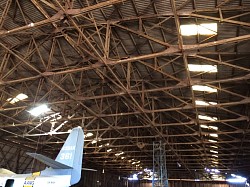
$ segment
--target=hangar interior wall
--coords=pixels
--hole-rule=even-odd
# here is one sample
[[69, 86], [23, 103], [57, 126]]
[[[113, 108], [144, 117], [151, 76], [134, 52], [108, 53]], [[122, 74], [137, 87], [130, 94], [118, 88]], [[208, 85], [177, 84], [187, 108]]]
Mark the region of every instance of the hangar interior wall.
[[[127, 184], [127, 181], [120, 178], [120, 181], [119, 179], [119, 175], [117, 175], [113, 173], [109, 173], [107, 172], [103, 173], [100, 171], [97, 172], [83, 171], [81, 181], [76, 185], [73, 187], [152, 187], [152, 185], [151, 181], [129, 181]], [[229, 184], [225, 182], [219, 181], [205, 181], [207, 182], [201, 181], [194, 181], [174, 180], [169, 180], [169, 187], [245, 187], [245, 185], [241, 184]]]

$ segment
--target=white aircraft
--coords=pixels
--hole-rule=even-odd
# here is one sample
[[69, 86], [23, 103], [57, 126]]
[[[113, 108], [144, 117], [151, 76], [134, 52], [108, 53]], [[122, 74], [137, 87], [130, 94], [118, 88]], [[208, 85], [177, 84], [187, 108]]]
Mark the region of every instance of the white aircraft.
[[49, 167], [42, 171], [34, 173], [28, 174], [16, 174], [8, 170], [4, 169], [0, 169], [0, 187], [61, 187], [68, 187], [77, 183], [78, 183], [81, 177], [82, 163], [83, 150], [84, 142], [84, 136], [83, 131], [81, 127], [77, 127], [72, 130], [55, 160], [49, 158], [40, 154], [32, 153], [26, 153], [30, 156], [40, 161], [49, 166]]

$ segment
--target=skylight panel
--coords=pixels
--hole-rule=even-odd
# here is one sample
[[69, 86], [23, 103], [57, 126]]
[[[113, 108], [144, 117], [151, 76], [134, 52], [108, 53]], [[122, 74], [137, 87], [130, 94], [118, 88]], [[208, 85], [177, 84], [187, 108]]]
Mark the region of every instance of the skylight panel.
[[207, 106], [209, 105], [207, 102], [199, 100], [196, 100], [195, 103], [196, 105]]
[[212, 137], [218, 137], [218, 134], [210, 133], [212, 134], [208, 134]]
[[207, 86], [201, 85], [193, 85], [192, 88], [194, 91], [203, 91], [212, 93], [217, 92], [217, 89]]
[[211, 73], [215, 73], [219, 70], [217, 70], [217, 65], [206, 65], [192, 64], [188, 64], [188, 67], [189, 71], [196, 72], [204, 72]]
[[218, 146], [215, 146], [211, 145], [210, 147], [217, 149], [218, 149]]
[[7, 101], [8, 101], [12, 104], [13, 104], [20, 101], [25, 99], [29, 97], [25, 94], [21, 93], [19, 94], [14, 98], [8, 98]]
[[181, 34], [184, 36], [190, 36], [199, 34], [200, 35], [217, 35], [217, 23], [208, 23], [206, 24], [200, 24], [198, 25], [194, 24], [182, 25], [180, 26]]
[[216, 117], [212, 117], [204, 115], [198, 115], [198, 118], [202, 120], [215, 121], [219, 119]]
[[218, 151], [212, 150], [210, 150], [210, 152], [218, 154]]
[[125, 153], [123, 152], [119, 152], [121, 153], [116, 153], [115, 156], [119, 156]]
[[218, 130], [218, 127], [214, 126], [209, 126], [201, 124], [200, 127], [203, 128], [215, 130]]
[[198, 33], [198, 26], [194, 24], [190, 24], [188, 25], [180, 25], [181, 35], [186, 36], [190, 36], [199, 34]]
[[112, 150], [113, 149], [108, 149], [107, 152], [111, 152]]
[[202, 24], [198, 25], [198, 34], [203, 35], [217, 35], [217, 23], [208, 23], [206, 24]]
[[196, 105], [205, 106], [213, 105], [217, 105], [219, 103], [213, 102], [208, 102], [200, 100], [196, 100], [195, 103]]
[[201, 128], [205, 128], [208, 129], [210, 127], [206, 125], [200, 125]]
[[43, 104], [45, 105], [41, 105], [37, 107], [32, 109], [33, 110], [27, 111], [34, 116], [38, 116], [49, 111], [50, 111], [50, 110], [47, 105]]
[[93, 136], [93, 133], [89, 132], [85, 135], [85, 137], [89, 137]]
[[218, 130], [218, 127], [214, 126], [209, 126], [210, 129], [214, 130]]

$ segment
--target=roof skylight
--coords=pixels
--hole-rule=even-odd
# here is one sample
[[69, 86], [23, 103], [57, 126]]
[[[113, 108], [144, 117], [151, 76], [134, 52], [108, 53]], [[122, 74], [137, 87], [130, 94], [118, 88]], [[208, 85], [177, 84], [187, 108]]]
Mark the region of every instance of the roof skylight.
[[207, 128], [208, 130], [209, 126], [205, 125], [200, 125], [201, 128]]
[[25, 94], [21, 93], [19, 94], [14, 98], [8, 98], [7, 101], [8, 101], [12, 104], [13, 104], [20, 101], [25, 99], [29, 97]]
[[34, 116], [38, 116], [49, 111], [50, 111], [50, 110], [47, 105], [43, 104], [44, 105], [41, 105], [37, 107], [32, 109], [33, 110], [27, 111]]
[[119, 152], [121, 153], [116, 153], [115, 156], [119, 156], [125, 153], [123, 152]]
[[204, 72], [211, 73], [215, 73], [219, 70], [217, 70], [217, 65], [206, 65], [192, 64], [188, 64], [188, 67], [189, 71], [196, 72]]
[[209, 129], [216, 130], [218, 130], [218, 127], [214, 126], [209, 126]]
[[217, 35], [217, 23], [207, 23], [205, 24], [200, 24], [198, 25], [194, 24], [182, 25], [180, 26], [181, 34], [184, 36], [190, 36], [199, 34], [200, 35]]
[[192, 88], [193, 90], [198, 91], [204, 91], [214, 93], [212, 92], [217, 92], [217, 89], [207, 86], [201, 85], [193, 85]]
[[213, 102], [208, 102], [200, 100], [196, 100], [195, 103], [196, 105], [207, 106], [212, 105], [216, 105], [219, 103]]
[[210, 137], [218, 137], [218, 134], [212, 134], [214, 133], [208, 135], [212, 136]]
[[85, 135], [85, 137], [89, 137], [93, 136], [93, 133], [89, 132]]
[[212, 150], [210, 150], [210, 152], [218, 154], [218, 151]]
[[217, 143], [217, 140], [215, 140], [209, 139], [208, 141], [213, 143]]
[[198, 115], [198, 118], [202, 120], [214, 121], [218, 120], [217, 117], [212, 117], [204, 115]]
[[214, 126], [209, 126], [201, 124], [200, 127], [203, 128], [215, 130], [218, 130], [218, 127]]
[[112, 150], [113, 149], [108, 149], [107, 152], [111, 152]]
[[216, 146], [211, 145], [210, 147], [217, 149], [219, 148]]

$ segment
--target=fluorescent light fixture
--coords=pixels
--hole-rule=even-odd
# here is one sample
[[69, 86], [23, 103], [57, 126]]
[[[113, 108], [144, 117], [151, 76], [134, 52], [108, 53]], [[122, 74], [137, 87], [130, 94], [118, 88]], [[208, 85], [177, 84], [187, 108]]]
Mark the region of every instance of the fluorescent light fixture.
[[208, 134], [212, 137], [218, 137], [218, 134]]
[[218, 151], [212, 150], [210, 150], [210, 152], [218, 154]]
[[188, 67], [189, 71], [196, 72], [202, 72], [215, 73], [219, 70], [217, 70], [217, 65], [204, 65], [192, 64], [188, 64]]
[[212, 161], [212, 163], [216, 164], [220, 163], [217, 161]]
[[217, 35], [217, 23], [208, 23], [206, 24], [200, 24], [198, 25], [194, 24], [182, 25], [180, 26], [181, 34], [184, 36], [190, 36], [199, 34], [200, 35]]
[[217, 103], [215, 102], [209, 102], [198, 100], [196, 100], [195, 103], [197, 105], [206, 106], [213, 105], [217, 105]]
[[201, 85], [193, 85], [192, 88], [194, 91], [203, 91], [211, 93], [217, 92], [217, 89], [207, 86]]
[[217, 120], [217, 117], [212, 117], [204, 115], [198, 115], [198, 118], [202, 120], [215, 121]]
[[100, 148], [104, 146], [103, 145], [99, 145]]
[[38, 116], [49, 111], [50, 111], [50, 110], [47, 105], [43, 104], [44, 105], [41, 105], [37, 107], [32, 109], [33, 110], [27, 111], [34, 116]]
[[111, 144], [107, 143], [104, 145], [108, 146]]
[[112, 150], [113, 149], [108, 149], [107, 152], [111, 152]]
[[90, 143], [94, 144], [97, 143], [97, 140], [94, 140]]
[[217, 143], [217, 140], [213, 140], [209, 139], [208, 141], [213, 143]]
[[12, 104], [13, 104], [20, 101], [25, 99], [29, 97], [25, 94], [21, 93], [19, 94], [14, 98], [8, 98], [7, 101], [8, 101]]
[[121, 159], [125, 159], [125, 157], [121, 157]]

